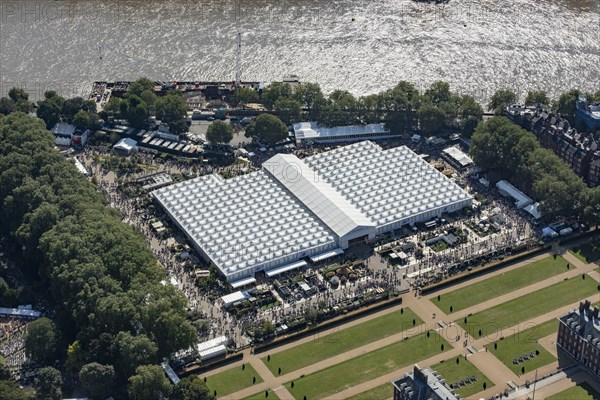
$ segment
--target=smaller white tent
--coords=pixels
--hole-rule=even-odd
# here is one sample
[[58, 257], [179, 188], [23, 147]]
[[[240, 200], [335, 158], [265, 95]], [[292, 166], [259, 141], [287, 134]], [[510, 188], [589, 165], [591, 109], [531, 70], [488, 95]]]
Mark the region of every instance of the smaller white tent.
[[137, 141], [134, 140], [129, 138], [122, 138], [118, 143], [113, 146], [113, 149], [125, 153], [131, 153], [137, 151]]

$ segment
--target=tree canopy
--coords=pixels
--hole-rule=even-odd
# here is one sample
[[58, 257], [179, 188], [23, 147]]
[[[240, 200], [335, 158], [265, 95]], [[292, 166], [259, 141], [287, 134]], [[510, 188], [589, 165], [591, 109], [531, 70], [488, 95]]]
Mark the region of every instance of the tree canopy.
[[49, 321], [41, 319], [32, 323], [27, 339], [34, 344], [27, 346], [35, 357], [51, 359], [53, 344], [61, 346], [63, 355], [67, 344], [77, 341], [81, 351], [77, 350], [74, 364], [96, 362], [114, 366], [118, 373], [117, 379], [123, 385], [138, 365], [158, 362], [159, 358], [188, 347], [195, 342], [195, 330], [186, 319], [186, 298], [174, 286], [160, 284], [165, 274], [157, 265], [156, 260], [139, 231], [121, 221], [121, 216], [116, 210], [106, 207], [104, 198], [97, 188], [80, 174], [72, 163], [54, 149], [54, 138], [42, 121], [18, 112], [0, 118], [0, 229], [4, 235], [16, 241], [20, 267], [27, 276], [38, 277], [38, 285], [56, 310], [55, 322], [59, 329], [53, 330]]
[[171, 400], [214, 400], [215, 398], [206, 385], [197, 375], [189, 375], [176, 384], [170, 397], [168, 398]]
[[58, 342], [59, 338], [54, 324], [50, 319], [43, 317], [32, 322], [28, 327], [24, 342], [24, 347], [27, 355], [33, 360], [45, 364], [51, 363], [57, 355]]
[[278, 118], [270, 114], [261, 114], [246, 127], [246, 137], [255, 137], [259, 139], [261, 143], [270, 146], [274, 145], [278, 142], [287, 138], [288, 136], [288, 130], [285, 124]]
[[233, 130], [230, 125], [224, 122], [219, 120], [215, 120], [208, 127], [206, 136], [208, 141], [212, 143], [229, 143], [233, 138]]
[[167, 379], [161, 366], [155, 365], [145, 365], [137, 368], [134, 375], [129, 378], [128, 392], [130, 400], [161, 400], [168, 396], [171, 393], [172, 389], [171, 385]]
[[92, 399], [104, 399], [112, 394], [115, 377], [115, 372], [113, 366], [100, 364], [95, 362], [84, 365], [79, 372], [79, 378], [83, 388]]
[[33, 385], [36, 391], [37, 398], [51, 400], [62, 400], [62, 392], [61, 388], [62, 382], [62, 377], [60, 373], [57, 369], [50, 367], [46, 367], [38, 370], [38, 375], [35, 377]]
[[496, 91], [492, 96], [488, 104], [488, 110], [494, 111], [497, 115], [501, 114], [506, 107], [511, 105], [517, 102], [517, 97], [515, 93], [511, 90], [506, 89], [502, 89]]
[[187, 125], [186, 121], [187, 113], [187, 103], [180, 94], [176, 92], [172, 92], [156, 100], [156, 117], [162, 122], [168, 125], [171, 133], [180, 134], [187, 131]]
[[477, 127], [473, 133], [470, 152], [477, 164], [482, 168], [496, 170], [524, 191], [540, 202], [541, 213], [550, 219], [561, 217], [576, 217], [588, 224], [596, 225], [600, 223], [600, 205], [597, 201], [600, 197], [600, 189], [587, 187], [581, 178], [576, 175], [570, 167], [551, 151], [541, 147], [534, 134], [521, 128], [504, 117], [494, 117]]

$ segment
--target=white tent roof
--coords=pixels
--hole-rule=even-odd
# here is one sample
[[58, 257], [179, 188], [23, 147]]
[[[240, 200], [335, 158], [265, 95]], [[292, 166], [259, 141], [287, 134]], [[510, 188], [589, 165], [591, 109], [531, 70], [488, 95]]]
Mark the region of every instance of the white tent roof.
[[504, 180], [496, 182], [496, 186], [500, 191], [504, 192], [510, 196], [515, 199], [515, 204], [519, 209], [524, 207], [534, 202], [533, 200], [508, 182]]
[[389, 231], [411, 220], [424, 219], [428, 214], [454, 211], [472, 203], [472, 197], [405, 146], [385, 150], [368, 140], [300, 160], [295, 156], [278, 154], [265, 162], [263, 170], [226, 180], [217, 175], [204, 176], [155, 190], [152, 194], [193, 243], [217, 266], [230, 282], [252, 277], [256, 271], [269, 270], [293, 263], [305, 257], [312, 257], [342, 247], [345, 239]]
[[318, 262], [338, 255], [343, 254], [343, 250], [340, 248], [339, 248], [332, 250], [315, 256], [311, 256], [310, 259], [313, 262]]
[[246, 298], [246, 296], [240, 291], [239, 291], [220, 297], [223, 302], [225, 306], [232, 304], [238, 301], [240, 301]]
[[116, 149], [128, 152], [137, 148], [137, 141], [134, 140], [130, 138], [122, 138], [118, 143], [113, 146], [114, 149]]
[[539, 203], [537, 202], [533, 204], [531, 204], [529, 205], [523, 208], [523, 209], [531, 215], [536, 220], [541, 218], [541, 214], [539, 210]]
[[313, 121], [314, 122], [305, 122], [294, 124], [293, 127], [295, 134], [296, 140], [308, 139], [312, 139], [324, 137], [334, 137], [350, 135], [356, 135], [378, 133], [385, 134], [390, 133], [383, 124], [354, 125], [350, 126], [342, 126], [329, 128], [325, 127], [321, 127], [318, 123]]
[[443, 152], [453, 159], [463, 167], [469, 166], [474, 164], [473, 160], [457, 146], [453, 146], [443, 150]]
[[305, 261], [301, 260], [287, 265], [266, 271], [266, 276], [268, 277], [272, 277], [288, 271], [302, 267], [308, 264]]
[[375, 224], [364, 215], [330, 185], [321, 178], [307, 165], [295, 155], [287, 154], [277, 154], [262, 165], [267, 171], [305, 205], [339, 237], [343, 237], [356, 229], [368, 227], [375, 227]]
[[245, 286], [256, 282], [256, 279], [252, 277], [248, 277], [250, 278], [245, 278], [237, 281], [231, 282], [231, 284], [233, 288], [237, 288]]
[[51, 132], [56, 135], [71, 136], [73, 135], [76, 129], [75, 125], [59, 122], [51, 129]]

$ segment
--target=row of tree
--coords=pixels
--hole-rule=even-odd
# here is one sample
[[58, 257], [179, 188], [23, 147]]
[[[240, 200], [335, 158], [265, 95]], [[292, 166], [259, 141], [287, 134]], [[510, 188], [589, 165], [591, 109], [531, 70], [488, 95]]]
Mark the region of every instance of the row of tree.
[[186, 319], [184, 295], [172, 286], [160, 284], [166, 276], [148, 248], [141, 233], [129, 225], [122, 223], [120, 212], [106, 206], [103, 195], [78, 172], [73, 164], [55, 151], [53, 136], [40, 120], [19, 112], [0, 118], [0, 232], [18, 244], [18, 252], [12, 255], [23, 272], [53, 305], [56, 312], [55, 323], [43, 319], [33, 324], [27, 337], [27, 351], [31, 358], [43, 365], [48, 365], [56, 359], [65, 360], [65, 368], [77, 374], [85, 365], [94, 362], [115, 368], [115, 388], [121, 388], [140, 366], [154, 364], [165, 356], [196, 343], [196, 331]]
[[541, 147], [534, 134], [523, 129], [506, 118], [497, 116], [479, 125], [473, 134], [470, 152], [478, 166], [499, 173], [503, 178], [510, 179], [514, 184], [540, 202], [540, 209], [544, 216], [550, 219], [562, 217], [575, 217], [592, 226], [600, 224], [600, 188], [589, 188], [582, 179], [575, 174], [572, 169], [550, 150]]
[[133, 82], [129, 85], [128, 90], [123, 98], [112, 96], [103, 108], [102, 116], [106, 119], [109, 117], [126, 119], [134, 128], [147, 128], [149, 119], [153, 115], [164, 124], [168, 125], [170, 132], [174, 134], [179, 134], [187, 132], [187, 104], [182, 95], [176, 91], [171, 91], [165, 95], [158, 97], [154, 92], [155, 83], [147, 78], [142, 77]]
[[276, 114], [287, 125], [306, 119], [314, 120], [325, 126], [336, 126], [384, 122], [391, 131], [398, 132], [408, 132], [418, 129], [427, 134], [438, 134], [444, 128], [461, 128], [470, 133], [483, 114], [483, 110], [472, 96], [458, 94], [451, 92], [449, 83], [441, 81], [435, 82], [422, 94], [412, 83], [401, 81], [395, 87], [376, 94], [356, 98], [348, 91], [336, 90], [327, 96], [323, 94], [318, 83], [302, 83], [293, 87], [288, 84], [276, 82], [266, 87], [260, 95], [250, 88], [237, 88], [234, 95], [235, 103], [243, 105], [252, 102], [259, 102]]

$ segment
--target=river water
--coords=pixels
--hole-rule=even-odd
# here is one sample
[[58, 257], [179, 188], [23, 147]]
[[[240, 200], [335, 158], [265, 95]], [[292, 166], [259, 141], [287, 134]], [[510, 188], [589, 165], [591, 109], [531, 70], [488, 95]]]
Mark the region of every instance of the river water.
[[511, 88], [522, 96], [530, 89], [546, 89], [552, 96], [575, 86], [589, 91], [600, 89], [600, 0], [452, 0], [446, 5], [426, 5], [408, 0], [330, 1], [308, 0], [258, 0], [160, 1], [156, 0], [90, 1], [0, 1], [0, 81], [3, 94], [14, 84], [25, 87], [34, 98], [39, 98], [45, 89], [54, 88], [66, 95], [89, 93], [91, 82], [98, 80], [131, 80], [143, 75], [158, 80], [233, 80], [235, 76], [237, 31], [242, 33], [242, 79], [270, 82], [291, 74], [297, 74], [302, 81], [316, 81], [326, 92], [343, 88], [357, 95], [371, 94], [393, 86], [400, 80], [407, 80], [424, 89], [435, 80], [449, 80], [453, 89], [485, 101], [497, 88]]

